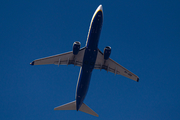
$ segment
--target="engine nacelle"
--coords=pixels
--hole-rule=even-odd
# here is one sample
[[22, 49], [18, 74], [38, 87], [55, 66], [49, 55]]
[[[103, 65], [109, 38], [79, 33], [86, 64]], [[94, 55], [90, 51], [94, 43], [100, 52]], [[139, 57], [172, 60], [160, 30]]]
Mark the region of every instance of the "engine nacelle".
[[108, 46], [104, 48], [104, 58], [105, 60], [109, 59], [111, 52], [111, 48], [112, 47]]
[[78, 41], [77, 41], [73, 43], [73, 54], [76, 55], [77, 55], [80, 49], [81, 43]]

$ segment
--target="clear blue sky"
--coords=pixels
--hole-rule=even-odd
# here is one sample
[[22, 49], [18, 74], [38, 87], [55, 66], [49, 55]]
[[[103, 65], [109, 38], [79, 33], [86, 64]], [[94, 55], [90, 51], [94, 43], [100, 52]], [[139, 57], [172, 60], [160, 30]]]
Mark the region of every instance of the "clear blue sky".
[[[171, 1], [167, 0], [119, 0], [103, 1], [91, 0], [87, 1], [81, 0], [45, 0], [17, 1], [5, 0], [0, 2], [0, 69], [0, 120], [78, 120], [82, 119], [89, 120], [110, 120], [114, 119], [127, 120], [156, 120], [162, 119], [165, 120], [180, 120], [180, 79], [179, 75], [180, 69], [180, 0], [175, 0]], [[82, 112], [72, 111], [53, 111], [55, 107], [74, 100], [77, 80], [80, 67], [75, 67], [71, 65], [67, 66], [43, 65], [45, 66], [30, 66], [29, 63], [35, 59], [65, 52], [72, 50], [72, 45], [74, 41], [80, 41], [83, 47], [85, 44], [90, 22], [93, 14], [99, 4], [103, 4], [104, 16], [104, 20], [98, 49], [102, 50], [106, 46], [112, 46], [112, 53], [110, 57], [134, 73], [138, 75], [140, 79], [139, 83], [119, 75], [115, 75], [104, 71], [94, 70], [93, 73], [88, 93], [84, 102], [99, 114], [99, 118], [90, 115]]]

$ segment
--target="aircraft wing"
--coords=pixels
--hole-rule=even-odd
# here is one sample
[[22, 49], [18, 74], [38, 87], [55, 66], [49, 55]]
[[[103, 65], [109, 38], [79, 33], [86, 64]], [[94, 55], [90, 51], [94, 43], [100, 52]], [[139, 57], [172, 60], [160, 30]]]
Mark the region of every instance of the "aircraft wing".
[[34, 65], [44, 65], [48, 64], [63, 65], [67, 65], [72, 64], [78, 66], [82, 66], [83, 59], [84, 55], [85, 47], [83, 48], [81, 48], [76, 56], [75, 54], [74, 56], [73, 51], [60, 54], [56, 55], [43, 58], [34, 60], [34, 61], [29, 64]]
[[107, 71], [108, 73], [108, 71], [113, 73], [115, 74], [119, 74], [123, 76], [131, 79], [138, 82], [139, 81], [139, 77], [128, 70], [116, 62], [110, 58], [107, 60], [104, 59], [104, 57], [103, 53], [99, 50], [98, 49], [98, 53], [94, 69], [101, 69], [99, 70], [103, 69]]

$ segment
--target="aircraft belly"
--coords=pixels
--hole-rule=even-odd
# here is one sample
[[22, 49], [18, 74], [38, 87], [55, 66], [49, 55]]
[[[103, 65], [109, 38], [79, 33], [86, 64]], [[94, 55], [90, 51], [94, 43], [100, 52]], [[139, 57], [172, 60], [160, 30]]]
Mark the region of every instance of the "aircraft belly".
[[76, 97], [76, 103], [77, 107], [76, 105], [77, 108], [76, 109], [78, 110], [82, 104], [86, 95], [88, 90], [91, 77], [93, 69], [94, 69], [95, 62], [97, 57], [97, 52], [99, 51], [95, 50], [91, 50], [87, 48], [86, 48], [83, 61], [83, 65], [81, 71], [78, 83]]
[[102, 11], [98, 11], [96, 15], [92, 20], [90, 28], [88, 35], [86, 47], [85, 54], [84, 52], [83, 64], [80, 73], [79, 79], [77, 84], [76, 99], [76, 110], [80, 110], [79, 109], [83, 103], [84, 100], [88, 90], [92, 73], [96, 61], [98, 50], [98, 44], [101, 30], [102, 26], [103, 18], [102, 20], [103, 14], [102, 16]]
[[77, 88], [76, 99], [77, 111], [79, 109], [83, 102], [88, 90], [91, 77], [92, 72], [89, 68], [88, 70], [87, 67], [82, 67], [81, 73], [79, 78], [79, 82]]

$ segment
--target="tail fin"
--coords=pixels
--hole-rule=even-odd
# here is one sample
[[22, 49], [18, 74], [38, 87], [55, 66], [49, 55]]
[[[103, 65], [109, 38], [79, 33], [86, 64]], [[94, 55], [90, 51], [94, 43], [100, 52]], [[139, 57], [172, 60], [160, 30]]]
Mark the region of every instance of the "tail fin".
[[[72, 101], [72, 102], [59, 106], [53, 109], [56, 110], [76, 110], [76, 101]], [[79, 111], [86, 112], [84, 113], [90, 114], [94, 116], [98, 117], [100, 116], [85, 104], [83, 103], [80, 108]]]

